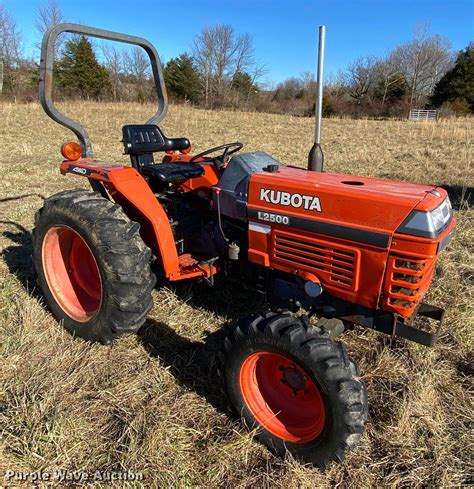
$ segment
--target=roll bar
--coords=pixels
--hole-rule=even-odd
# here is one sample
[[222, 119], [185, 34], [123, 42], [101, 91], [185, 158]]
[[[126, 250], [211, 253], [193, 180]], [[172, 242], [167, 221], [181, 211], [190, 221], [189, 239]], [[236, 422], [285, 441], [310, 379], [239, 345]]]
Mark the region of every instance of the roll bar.
[[157, 125], [165, 117], [168, 107], [167, 96], [162, 67], [158, 54], [154, 46], [148, 41], [142, 38], [72, 23], [63, 23], [52, 27], [45, 33], [42, 41], [40, 70], [39, 93], [40, 103], [47, 114], [54, 120], [74, 132], [80, 141], [83, 157], [93, 158], [92, 145], [86, 129], [77, 122], [62, 114], [55, 106], [52, 99], [53, 79], [54, 45], [59, 35], [65, 32], [80, 34], [97, 38], [116, 41], [140, 46], [146, 51], [150, 59], [157, 94], [158, 104], [157, 112], [145, 123]]

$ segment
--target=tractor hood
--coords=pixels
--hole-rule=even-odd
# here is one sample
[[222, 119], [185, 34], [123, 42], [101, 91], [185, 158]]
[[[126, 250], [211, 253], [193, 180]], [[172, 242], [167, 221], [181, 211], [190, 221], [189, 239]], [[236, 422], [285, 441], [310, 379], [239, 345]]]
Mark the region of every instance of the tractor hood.
[[436, 187], [335, 173], [318, 173], [294, 167], [272, 166], [269, 170], [255, 173], [250, 177], [247, 205], [249, 219], [285, 224], [306, 230], [381, 246], [387, 247], [394, 232], [399, 229], [415, 209], [425, 213], [442, 205], [448, 195], [445, 190]]

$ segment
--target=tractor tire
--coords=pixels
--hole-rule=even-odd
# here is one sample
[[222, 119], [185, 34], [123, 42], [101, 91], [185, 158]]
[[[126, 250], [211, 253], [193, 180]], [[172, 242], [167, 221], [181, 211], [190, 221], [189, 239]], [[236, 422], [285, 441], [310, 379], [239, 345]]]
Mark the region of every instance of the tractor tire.
[[79, 188], [58, 193], [45, 200], [44, 205], [36, 214], [33, 235], [33, 257], [39, 284], [51, 310], [69, 332], [86, 340], [107, 344], [122, 335], [134, 333], [140, 328], [152, 306], [151, 292], [157, 280], [150, 270], [151, 251], [146, 247], [139, 234], [140, 224], [130, 221], [120, 206], [96, 194]]
[[346, 349], [341, 343], [330, 340], [328, 332], [309, 324], [307, 317], [299, 318], [286, 313], [281, 314], [269, 313], [264, 316], [254, 315], [240, 322], [225, 340], [222, 358], [224, 363], [222, 373], [231, 405], [249, 428], [256, 431], [256, 438], [277, 454], [283, 457], [288, 451], [297, 459], [324, 469], [332, 461], [342, 462], [346, 452], [357, 445], [363, 432], [368, 413], [366, 387], [359, 379], [357, 366], [349, 360]]

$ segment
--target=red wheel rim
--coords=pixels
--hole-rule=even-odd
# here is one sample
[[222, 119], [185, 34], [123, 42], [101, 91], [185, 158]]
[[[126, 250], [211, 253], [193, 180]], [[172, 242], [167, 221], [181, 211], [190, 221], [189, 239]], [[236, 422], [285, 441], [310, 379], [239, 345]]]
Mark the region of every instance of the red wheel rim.
[[305, 443], [315, 439], [320, 435], [324, 427], [326, 418], [324, 404], [321, 394], [317, 386], [304, 369], [294, 361], [282, 355], [271, 352], [257, 352], [246, 358], [240, 371], [240, 382], [242, 394], [247, 406], [257, 421], [268, 431], [275, 436], [285, 441], [295, 443]]
[[99, 310], [102, 300], [102, 287], [99, 270], [95, 259], [88, 245], [80, 235], [68, 226], [63, 225], [50, 228], [45, 235], [42, 248], [42, 261], [45, 277], [49, 288], [56, 301], [65, 313], [73, 319], [79, 322], [86, 322], [91, 320]]

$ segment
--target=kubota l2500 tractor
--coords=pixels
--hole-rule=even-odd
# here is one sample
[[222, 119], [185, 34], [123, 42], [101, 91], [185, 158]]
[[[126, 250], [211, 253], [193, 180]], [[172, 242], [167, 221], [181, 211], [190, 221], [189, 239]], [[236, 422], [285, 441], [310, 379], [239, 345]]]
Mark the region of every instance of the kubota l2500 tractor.
[[[88, 178], [92, 190], [66, 190], [48, 198], [36, 216], [34, 235], [34, 259], [40, 285], [50, 308], [70, 333], [87, 340], [107, 343], [141, 328], [152, 305], [152, 293], [156, 280], [151, 264], [170, 282], [199, 278], [212, 286], [219, 277], [236, 277], [263, 293], [269, 312], [264, 315], [253, 315], [240, 321], [224, 340], [222, 374], [232, 406], [250, 428], [257, 428], [257, 438], [281, 455], [287, 450], [298, 458], [322, 467], [332, 460], [338, 461], [359, 441], [367, 416], [367, 394], [356, 367], [335, 337], [355, 324], [431, 346], [438, 335], [414, 327], [414, 319], [421, 315], [441, 322], [443, 310], [421, 303], [431, 281], [438, 255], [450, 241], [455, 223], [447, 193], [442, 188], [317, 171], [285, 165], [263, 152], [239, 153], [243, 145], [235, 141], [191, 156], [188, 138], [168, 138], [158, 125], [166, 114], [167, 102], [161, 65], [154, 47], [143, 39], [73, 24], [60, 24], [46, 32], [42, 48], [40, 96], [44, 109], [54, 120], [74, 131], [80, 142], [64, 144], [60, 172]], [[131, 157], [131, 167], [95, 160], [87, 132], [76, 122], [62, 115], [52, 102], [53, 47], [57, 36], [65, 31], [142, 46], [149, 55], [157, 91], [158, 111], [146, 124], [123, 126], [124, 151]]]

